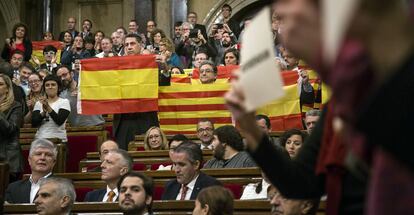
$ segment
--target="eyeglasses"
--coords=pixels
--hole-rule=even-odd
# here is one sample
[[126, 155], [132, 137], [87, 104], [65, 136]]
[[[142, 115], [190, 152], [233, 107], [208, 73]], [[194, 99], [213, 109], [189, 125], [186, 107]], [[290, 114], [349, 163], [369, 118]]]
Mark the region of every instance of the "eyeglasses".
[[200, 128], [196, 131], [199, 133], [207, 132], [211, 132], [214, 130], [211, 128], [206, 128], [202, 129], [204, 128]]
[[55, 52], [54, 51], [50, 51], [48, 52], [44, 52], [45, 55], [55, 55]]
[[212, 69], [200, 69], [200, 73], [205, 73], [203, 72], [207, 73], [214, 72], [214, 70]]

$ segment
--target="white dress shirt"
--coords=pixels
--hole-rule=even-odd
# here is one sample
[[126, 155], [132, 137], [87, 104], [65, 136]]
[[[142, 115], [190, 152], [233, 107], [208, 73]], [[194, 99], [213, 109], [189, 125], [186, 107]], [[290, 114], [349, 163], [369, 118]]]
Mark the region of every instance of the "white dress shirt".
[[46, 175], [40, 178], [37, 182], [37, 183], [34, 182], [32, 178], [32, 176], [31, 174], [29, 180], [31, 184], [30, 197], [30, 203], [33, 203], [34, 199], [36, 196], [36, 195], [40, 188], [40, 182], [44, 179], [50, 176], [52, 174], [51, 172]]
[[112, 190], [107, 186], [107, 190], [105, 194], [102, 202], [106, 202], [108, 199], [108, 195], [110, 191], [112, 191], [116, 194], [115, 195], [113, 198], [113, 202], [116, 202], [117, 198], [118, 200], [119, 193], [117, 188], [116, 188]]
[[[195, 184], [197, 179], [198, 179], [199, 175], [199, 173], [191, 182], [186, 185], [188, 187], [184, 201], [185, 200], [190, 200], [190, 199], [192, 192], [194, 189]], [[181, 200], [181, 194], [183, 187], [182, 185], [181, 187], [176, 198], [176, 200]]]

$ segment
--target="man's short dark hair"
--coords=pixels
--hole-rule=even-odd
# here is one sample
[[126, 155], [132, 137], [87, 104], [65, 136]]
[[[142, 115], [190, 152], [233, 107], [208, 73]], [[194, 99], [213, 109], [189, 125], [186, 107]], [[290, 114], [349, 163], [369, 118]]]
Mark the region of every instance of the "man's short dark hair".
[[199, 161], [200, 165], [199, 166], [200, 169], [203, 161], [203, 156], [202, 151], [199, 144], [197, 144], [189, 140], [188, 140], [186, 141], [185, 141], [176, 148], [174, 150], [175, 153], [185, 153], [187, 154], [189, 159], [192, 164], [196, 163], [196, 161]]
[[214, 135], [217, 135], [217, 137], [221, 143], [225, 143], [234, 149], [238, 151], [242, 151], [244, 150], [244, 146], [242, 137], [240, 133], [234, 126], [230, 125], [224, 125], [226, 126], [222, 126], [214, 130]]
[[91, 20], [87, 19], [84, 19], [82, 23], [83, 24], [85, 22], [89, 22], [92, 29], [93, 24]]
[[269, 130], [271, 127], [271, 122], [268, 116], [261, 114], [259, 114], [255, 116], [256, 120], [257, 121], [258, 121], [262, 119], [264, 119], [267, 127]]
[[31, 73], [35, 73], [36, 71], [34, 67], [33, 67], [31, 63], [27, 62], [23, 62], [19, 68], [19, 69], [24, 68], [24, 67], [29, 69], [31, 72]]
[[213, 69], [214, 73], [217, 74], [218, 72], [217, 65], [216, 67], [215, 63], [209, 60], [204, 60], [206, 61], [202, 61], [199, 66], [199, 68], [200, 70], [202, 66], [206, 65], [210, 65]]
[[126, 177], [136, 177], [140, 178], [143, 182], [143, 187], [147, 196], [153, 196], [153, 191], [154, 189], [153, 182], [152, 178], [149, 177], [139, 172], [135, 172], [131, 171], [123, 175], [118, 182], [117, 186], [118, 188], [118, 192], [120, 189], [120, 187], [123, 181]]
[[223, 5], [222, 8], [223, 10], [223, 8], [227, 8], [231, 11], [229, 12], [232, 12], [232, 7], [228, 4], [227, 3]]
[[140, 43], [142, 42], [142, 39], [139, 35], [130, 33], [131, 34], [127, 34], [125, 37], [125, 39], [128, 38], [135, 38], [139, 44]]
[[13, 77], [13, 69], [12, 65], [8, 62], [3, 62], [1, 63], [0, 64], [0, 74], [4, 74], [8, 76], [8, 77], [12, 79]]
[[44, 47], [43, 52], [43, 53], [47, 53], [47, 52], [51, 51], [55, 52], [56, 55], [57, 51], [56, 47], [55, 47], [51, 45], [48, 45]]
[[182, 142], [189, 140], [185, 135], [181, 134], [177, 134], [175, 135], [169, 140], [168, 145], [170, 149], [170, 146], [173, 141], [184, 141]]
[[212, 126], [213, 131], [214, 129], [214, 125], [213, 121], [207, 118], [202, 118], [198, 120], [197, 124], [197, 128], [198, 130], [199, 123], [204, 122], [209, 122]]
[[175, 21], [174, 27], [181, 27], [181, 26], [183, 22], [181, 21], [177, 21], [176, 23]]

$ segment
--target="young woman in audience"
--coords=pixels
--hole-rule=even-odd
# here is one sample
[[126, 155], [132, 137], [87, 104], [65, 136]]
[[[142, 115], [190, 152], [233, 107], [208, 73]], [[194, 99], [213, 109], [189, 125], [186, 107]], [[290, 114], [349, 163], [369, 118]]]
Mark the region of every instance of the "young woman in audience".
[[23, 169], [23, 159], [21, 153], [21, 149], [20, 145], [18, 141], [19, 135], [19, 127], [21, 124], [22, 114], [22, 107], [20, 103], [16, 102], [14, 98], [12, 82], [9, 77], [3, 74], [0, 74], [0, 147], [0, 158], [7, 160], [9, 164], [10, 177], [10, 181], [14, 181], [18, 179]]
[[40, 97], [41, 97], [42, 81], [43, 79], [39, 73], [33, 73], [29, 76], [28, 80], [30, 91], [28, 96], [27, 97], [26, 101], [28, 108], [29, 111], [24, 118], [24, 122], [27, 123], [31, 123], [32, 115], [33, 110], [36, 102], [39, 101]]
[[102, 39], [106, 36], [105, 35], [102, 31], [98, 30], [99, 31], [96, 31], [94, 35], [95, 45], [94, 44], [95, 53], [100, 53], [102, 52], [101, 43]]
[[162, 38], [166, 38], [166, 36], [163, 30], [159, 29], [154, 29], [151, 33], [150, 42], [151, 40], [151, 45], [146, 47], [148, 48], [146, 49], [152, 50], [150, 51], [154, 54], [159, 54], [160, 50], [159, 44]]
[[285, 148], [291, 158], [294, 158], [297, 154], [302, 145], [305, 140], [307, 136], [307, 134], [297, 129], [289, 129], [291, 130], [287, 130], [280, 138], [280, 142], [282, 147]]
[[221, 186], [211, 186], [201, 190], [197, 197], [195, 201], [195, 207], [193, 211], [193, 215], [233, 215], [233, 196], [231, 192], [227, 189]]
[[10, 60], [15, 50], [19, 50], [23, 52], [24, 54], [24, 61], [28, 61], [31, 59], [32, 51], [32, 43], [29, 38], [28, 33], [28, 29], [26, 25], [22, 23], [17, 23], [13, 28], [13, 30], [12, 37], [5, 40], [5, 43], [1, 56], [5, 61], [10, 62]]
[[68, 31], [67, 30], [64, 34], [63, 43], [62, 41], [64, 48], [62, 52], [62, 54], [63, 56], [63, 52], [69, 51], [70, 50], [73, 43], [73, 39], [72, 34]]
[[33, 110], [32, 117], [32, 127], [40, 127], [36, 133], [35, 138], [57, 138], [62, 140], [62, 142], [67, 142], [67, 138], [65, 126], [66, 121], [70, 113], [70, 105], [69, 100], [65, 99], [59, 97], [62, 87], [60, 79], [54, 75], [49, 75], [43, 80], [42, 91], [46, 94], [40, 97], [39, 101], [36, 102]]
[[43, 41], [53, 41], [54, 39], [53, 33], [49, 31], [45, 32], [43, 34]]
[[230, 65], [239, 65], [239, 51], [236, 49], [232, 48], [225, 50], [223, 57], [223, 63], [225, 66]]
[[146, 133], [144, 139], [144, 146], [145, 150], [166, 150], [168, 149], [168, 145], [166, 136], [165, 135], [159, 127], [154, 126], [150, 128], [149, 128]]
[[174, 66], [170, 68], [170, 74], [185, 74], [183, 69], [181, 68], [183, 67], [181, 67]]

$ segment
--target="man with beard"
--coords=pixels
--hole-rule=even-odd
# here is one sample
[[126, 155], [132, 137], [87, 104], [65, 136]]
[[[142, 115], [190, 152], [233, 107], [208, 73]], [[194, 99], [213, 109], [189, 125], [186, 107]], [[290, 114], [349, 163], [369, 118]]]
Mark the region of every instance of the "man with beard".
[[122, 176], [118, 183], [119, 197], [119, 206], [124, 215], [151, 215], [152, 213], [151, 207], [153, 198], [153, 183], [152, 179], [139, 172], [132, 172], [126, 174]]
[[200, 119], [197, 124], [197, 136], [201, 142], [201, 149], [212, 149], [212, 147], [211, 143], [213, 139], [214, 124], [211, 120], [207, 119]]
[[244, 152], [244, 147], [243, 140], [240, 134], [234, 126], [230, 125], [225, 125], [214, 130], [214, 138], [212, 142], [214, 158], [210, 159], [204, 166], [204, 168], [237, 168], [252, 167], [256, 167], [256, 164], [248, 154], [249, 153]]
[[199, 145], [190, 141], [185, 141], [173, 150], [175, 151], [172, 156], [173, 166], [174, 171], [176, 175], [176, 179], [173, 179], [166, 183], [164, 192], [162, 196], [162, 200], [195, 200], [199, 192], [204, 188], [211, 186], [217, 185], [221, 185], [219, 181], [212, 177], [207, 175], [200, 171], [201, 165], [203, 161], [202, 151], [199, 146]]
[[105, 121], [102, 115], [81, 115], [77, 113], [77, 103], [78, 83], [74, 79], [74, 72], [70, 70], [67, 66], [62, 65], [56, 70], [56, 75], [61, 79], [64, 90], [61, 92], [60, 97], [68, 99], [70, 101], [71, 111], [69, 115], [68, 120], [71, 126], [91, 126], [104, 125]]
[[44, 139], [37, 139], [32, 142], [29, 153], [28, 160], [31, 170], [31, 174], [29, 178], [20, 180], [12, 183], [8, 185], [5, 195], [5, 200], [9, 203], [32, 203], [39, 189], [41, 181], [51, 176], [53, 168], [56, 162], [57, 150], [54, 144], [48, 140]]

